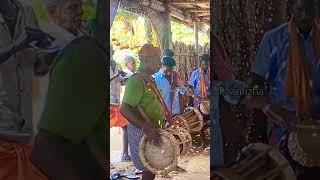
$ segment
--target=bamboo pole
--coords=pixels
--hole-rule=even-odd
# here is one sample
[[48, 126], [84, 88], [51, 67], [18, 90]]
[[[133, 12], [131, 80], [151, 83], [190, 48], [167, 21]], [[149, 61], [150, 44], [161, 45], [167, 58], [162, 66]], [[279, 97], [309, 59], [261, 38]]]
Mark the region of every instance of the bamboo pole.
[[194, 30], [195, 44], [195, 52], [197, 52], [198, 48], [198, 29], [199, 31], [198, 26], [198, 24], [195, 20], [194, 25]]
[[177, 1], [172, 1], [171, 4], [210, 4], [210, 1], [209, 0], [205, 0], [191, 1], [179, 0], [175, 0]]
[[206, 12], [210, 13], [210, 9], [184, 9], [188, 12]]

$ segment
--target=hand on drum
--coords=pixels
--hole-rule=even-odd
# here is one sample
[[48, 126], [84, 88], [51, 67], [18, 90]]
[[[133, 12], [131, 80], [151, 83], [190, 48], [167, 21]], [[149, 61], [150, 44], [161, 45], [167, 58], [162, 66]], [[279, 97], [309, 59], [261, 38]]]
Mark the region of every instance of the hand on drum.
[[262, 110], [267, 117], [269, 121], [275, 124], [280, 127], [284, 127], [287, 128], [288, 126], [287, 121], [288, 117], [288, 113], [285, 110], [278, 106], [274, 104], [272, 104], [272, 105], [268, 103], [267, 97], [263, 96], [247, 96], [242, 100], [241, 104], [245, 104], [246, 108], [251, 110], [252, 109], [258, 109]]
[[144, 129], [145, 136], [146, 135], [148, 140], [155, 144], [156, 146], [160, 146], [160, 145], [162, 142], [161, 136], [159, 131], [158, 129], [151, 126], [150, 126]]

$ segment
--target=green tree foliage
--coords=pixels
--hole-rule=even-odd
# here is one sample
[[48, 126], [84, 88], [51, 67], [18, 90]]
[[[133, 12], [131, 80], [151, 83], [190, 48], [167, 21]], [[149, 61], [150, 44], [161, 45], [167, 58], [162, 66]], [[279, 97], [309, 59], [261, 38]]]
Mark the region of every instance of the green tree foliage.
[[[193, 28], [187, 26], [183, 24], [172, 21], [171, 23], [172, 39], [173, 42], [182, 42], [188, 45], [196, 43], [195, 42], [194, 32]], [[198, 36], [199, 45], [203, 46], [207, 43], [209, 43], [210, 39], [207, 35], [206, 32], [203, 32], [199, 31]]]

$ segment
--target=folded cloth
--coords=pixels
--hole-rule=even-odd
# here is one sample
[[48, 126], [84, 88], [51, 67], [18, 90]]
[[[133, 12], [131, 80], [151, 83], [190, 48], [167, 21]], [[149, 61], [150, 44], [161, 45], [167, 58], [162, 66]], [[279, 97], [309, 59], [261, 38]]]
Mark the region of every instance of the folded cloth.
[[119, 110], [119, 106], [110, 106], [110, 128], [115, 127], [123, 127], [128, 125], [128, 121], [120, 114]]

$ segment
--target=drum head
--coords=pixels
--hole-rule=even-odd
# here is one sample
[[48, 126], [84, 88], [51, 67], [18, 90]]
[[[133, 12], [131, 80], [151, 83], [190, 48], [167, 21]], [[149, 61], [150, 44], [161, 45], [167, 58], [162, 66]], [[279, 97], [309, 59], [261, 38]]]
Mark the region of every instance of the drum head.
[[202, 101], [200, 105], [200, 110], [202, 113], [207, 115], [210, 114], [210, 101]]
[[156, 146], [152, 143], [148, 141], [146, 137], [144, 136], [140, 142], [140, 158], [144, 166], [150, 171], [155, 174], [158, 174], [165, 175], [175, 169], [178, 163], [178, 158], [180, 155], [180, 149], [176, 140], [171, 134], [163, 130], [161, 130], [161, 138], [163, 142], [160, 146]]
[[318, 150], [319, 149], [315, 147], [315, 145], [320, 144], [320, 128], [319, 123], [311, 122], [306, 121], [296, 127], [298, 129], [294, 132], [291, 132], [289, 136], [288, 144], [288, 148], [291, 156], [292, 156], [294, 160], [298, 162], [302, 165], [306, 167], [311, 167], [320, 166], [320, 154]]

